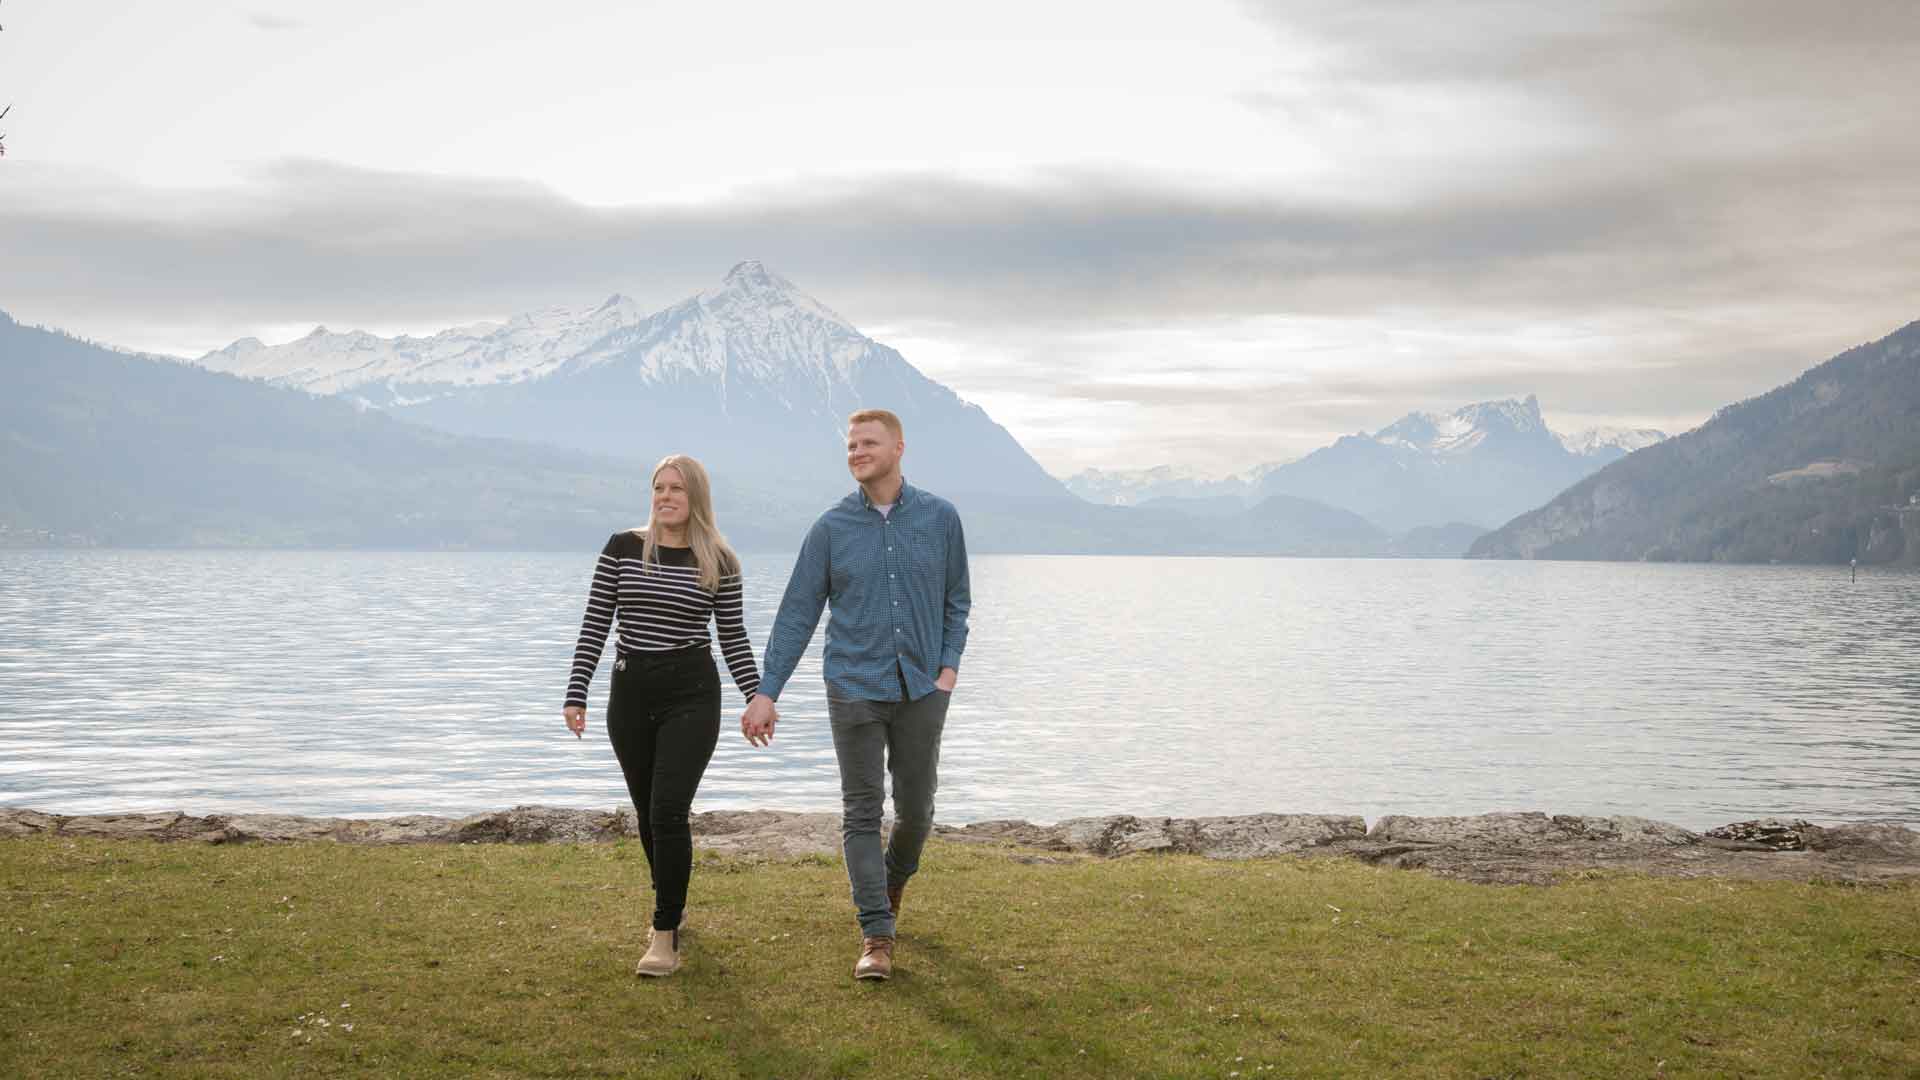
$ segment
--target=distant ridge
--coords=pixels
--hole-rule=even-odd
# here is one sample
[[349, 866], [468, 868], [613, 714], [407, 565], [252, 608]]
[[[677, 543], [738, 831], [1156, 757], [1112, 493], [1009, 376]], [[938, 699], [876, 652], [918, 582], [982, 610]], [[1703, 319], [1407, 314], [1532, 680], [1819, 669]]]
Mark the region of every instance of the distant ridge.
[[[1476, 523], [1485, 531], [1547, 500], [1573, 482], [1608, 463], [1666, 437], [1654, 429], [1595, 428], [1565, 436], [1549, 431], [1535, 396], [1470, 404], [1449, 412], [1412, 412], [1377, 432], [1349, 435], [1294, 462], [1262, 465], [1243, 474], [1213, 479], [1171, 465], [1132, 471], [1085, 470], [1066, 481], [1068, 488], [1087, 500], [1108, 505], [1144, 505], [1161, 498], [1208, 499], [1235, 497], [1247, 505], [1278, 494], [1307, 498], [1354, 512], [1394, 533]], [[1423, 532], [1426, 541], [1464, 532]]]
[[1700, 428], [1631, 454], [1473, 544], [1472, 557], [1687, 561], [1920, 564], [1920, 321], [1875, 342], [1848, 350], [1771, 392], [1724, 408]]
[[[0, 314], [0, 445], [7, 449], [0, 481], [0, 548], [48, 546], [598, 550], [608, 533], [646, 520], [645, 470], [628, 461], [535, 443], [449, 434], [399, 419], [350, 396], [312, 394], [154, 357], [121, 353], [55, 332], [18, 326]], [[1094, 506], [1062, 492], [1048, 495], [982, 493], [960, 498], [970, 552], [1159, 554], [1394, 555], [1393, 540], [1354, 514], [1305, 500], [1278, 497], [1249, 510], [1237, 506], [1200, 528], [1193, 507], [1126, 508]], [[760, 471], [728, 469], [715, 472], [715, 498], [725, 532], [742, 552], [791, 553], [825, 502], [853, 486], [841, 471], [832, 496], [757, 487]]]
[[7, 465], [0, 479], [0, 546], [28, 546], [576, 549], [604, 541], [609, 522], [632, 522], [643, 510], [641, 483], [630, 470], [576, 451], [430, 431], [345, 400], [328, 399], [150, 357], [120, 353], [57, 332], [21, 326], [0, 315], [0, 441]]

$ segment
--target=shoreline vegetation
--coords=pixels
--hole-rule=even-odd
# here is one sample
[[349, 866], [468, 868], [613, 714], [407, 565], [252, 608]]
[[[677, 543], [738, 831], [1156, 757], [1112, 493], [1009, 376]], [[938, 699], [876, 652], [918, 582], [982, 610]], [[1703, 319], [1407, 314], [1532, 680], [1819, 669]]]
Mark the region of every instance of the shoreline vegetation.
[[[194, 1076], [1150, 1077], [1441, 1076], [1910, 1076], [1920, 1072], [1920, 882], [1863, 856], [1914, 842], [1912, 831], [1883, 826], [1755, 826], [1723, 848], [1652, 822], [1536, 815], [1383, 820], [1351, 840], [1348, 818], [1098, 819], [1047, 826], [988, 822], [939, 835], [905, 897], [896, 978], [877, 987], [850, 978], [859, 939], [849, 904], [833, 815], [702, 814], [684, 969], [667, 981], [634, 978], [652, 907], [642, 846], [602, 826], [619, 815], [525, 807], [453, 823], [168, 815], [73, 816], [6, 810], [0, 868], [0, 1074]], [[1630, 859], [1560, 868], [1545, 883], [1489, 886], [1436, 856], [1446, 835], [1457, 849], [1693, 851], [1705, 858], [1644, 869]], [[1286, 837], [1331, 836], [1290, 857], [1252, 852]], [[406, 842], [407, 830], [437, 830], [439, 842]], [[312, 827], [323, 842], [277, 842]], [[1857, 876], [1831, 876], [1849, 858]]]

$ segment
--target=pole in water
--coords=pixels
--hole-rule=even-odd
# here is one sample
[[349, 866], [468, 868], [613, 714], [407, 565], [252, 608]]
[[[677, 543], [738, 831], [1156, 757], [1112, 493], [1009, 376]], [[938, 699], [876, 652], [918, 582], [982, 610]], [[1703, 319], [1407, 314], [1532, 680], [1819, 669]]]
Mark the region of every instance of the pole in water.
[[1857, 582], [1857, 557], [1850, 559], [1850, 582]]

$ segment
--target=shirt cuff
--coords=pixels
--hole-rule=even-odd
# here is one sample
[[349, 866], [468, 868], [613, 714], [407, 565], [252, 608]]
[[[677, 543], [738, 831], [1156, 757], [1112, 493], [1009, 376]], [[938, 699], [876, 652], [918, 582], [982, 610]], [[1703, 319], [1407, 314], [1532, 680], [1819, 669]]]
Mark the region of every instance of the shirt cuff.
[[[951, 667], [957, 672], [960, 666], [961, 653], [957, 652], [947, 652], [943, 651], [940, 664], [941, 668], [946, 668]], [[936, 670], [936, 677], [938, 673]]]

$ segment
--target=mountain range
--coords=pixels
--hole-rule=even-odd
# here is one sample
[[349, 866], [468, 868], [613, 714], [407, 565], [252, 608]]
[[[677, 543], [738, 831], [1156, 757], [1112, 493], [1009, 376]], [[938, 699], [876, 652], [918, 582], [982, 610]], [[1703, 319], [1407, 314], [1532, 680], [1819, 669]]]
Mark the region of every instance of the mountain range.
[[465, 326], [426, 337], [383, 338], [362, 332], [334, 333], [321, 327], [299, 340], [271, 347], [249, 337], [199, 358], [199, 366], [365, 404], [449, 433], [547, 442], [606, 456], [652, 461], [670, 452], [686, 452], [750, 485], [818, 500], [847, 488], [841, 440], [844, 417], [858, 408], [880, 406], [900, 414], [909, 436], [908, 476], [914, 483], [952, 495], [1065, 496], [1066, 491], [992, 418], [755, 260], [734, 265], [719, 285], [650, 315], [617, 294], [594, 308], [553, 308], [500, 323]]
[[[596, 549], [610, 531], [644, 521], [646, 462], [532, 442], [452, 434], [411, 422], [352, 395], [320, 395], [158, 357], [123, 353], [48, 329], [22, 326], [0, 313], [0, 546]], [[1065, 493], [1021, 495], [995, 492], [957, 496], [973, 551], [1328, 555], [1419, 553], [1355, 515], [1306, 500], [1276, 498], [1196, 527], [1194, 515], [1178, 507], [1097, 507]], [[789, 552], [826, 501], [816, 496], [755, 485], [762, 476], [715, 470], [715, 500], [725, 532], [742, 551]]]
[[1349, 435], [1298, 460], [1216, 480], [1165, 468], [1140, 475], [1090, 472], [1074, 478], [1075, 497], [990, 417], [756, 262], [738, 264], [718, 286], [650, 315], [620, 296], [588, 309], [555, 309], [418, 338], [318, 331], [279, 347], [244, 338], [195, 362], [125, 353], [0, 317], [0, 545], [41, 544], [578, 548], [644, 517], [646, 464], [670, 450], [692, 451], [715, 465], [715, 493], [729, 533], [743, 548], [786, 551], [825, 502], [847, 490], [838, 433], [845, 413], [868, 404], [894, 408], [908, 421], [908, 477], [956, 500], [967, 517], [970, 545], [978, 551], [1367, 555], [1534, 557], [1910, 562], [1920, 559], [1920, 323], [1833, 359], [1787, 387], [1723, 410], [1701, 428], [1673, 440], [1651, 431], [1552, 433], [1533, 397], [1409, 415], [1375, 432]]
[[1555, 434], [1544, 422], [1536, 396], [1467, 405], [1450, 413], [1414, 412], [1376, 432], [1349, 435], [1294, 462], [1265, 464], [1239, 475], [1213, 479], [1167, 465], [1131, 473], [1088, 469], [1067, 480], [1068, 489], [1091, 501], [1117, 505], [1143, 505], [1162, 498], [1236, 500], [1249, 505], [1276, 495], [1308, 498], [1354, 512], [1393, 532], [1460, 524], [1489, 529], [1541, 503], [1585, 475], [1667, 436], [1653, 429], [1590, 429], [1571, 435]]
[[1473, 557], [1738, 562], [1846, 562], [1920, 564], [1920, 321], [1875, 342], [1846, 351], [1766, 394], [1725, 407], [1701, 427], [1617, 461], [1474, 543]]
[[472, 547], [574, 548], [599, 542], [620, 523], [632, 524], [645, 496], [643, 479], [631, 468], [559, 448], [453, 436], [396, 420], [377, 410], [150, 357], [126, 354], [0, 316], [0, 446], [6, 466], [0, 481], [0, 545], [467, 548]]
[[[1236, 551], [1306, 551], [1355, 554], [1458, 554], [1480, 532], [1444, 515], [1409, 527], [1432, 526], [1404, 540], [1372, 521], [1355, 530], [1350, 507], [1286, 491], [1260, 490], [1261, 470], [1238, 483], [1177, 494], [1205, 499], [1231, 488], [1234, 500], [1206, 504], [1159, 502], [1171, 489], [1132, 501], [1145, 514], [1089, 516], [1069, 505], [1068, 487], [1049, 475], [992, 419], [758, 261], [735, 265], [718, 286], [651, 314], [618, 294], [593, 307], [544, 309], [500, 322], [459, 326], [429, 336], [388, 338], [360, 331], [337, 333], [320, 326], [300, 339], [271, 347], [247, 337], [197, 359], [200, 367], [380, 410], [452, 434], [547, 442], [612, 458], [649, 460], [672, 449], [693, 453], [743, 489], [795, 516], [845, 488], [837, 436], [846, 413], [874, 403], [899, 411], [908, 428], [910, 480], [965, 502], [990, 523], [1001, 506], [1007, 541], [1049, 550], [1165, 550], [1170, 545]], [[1190, 512], [1209, 517], [1210, 539], [1175, 542], [1183, 527], [1167, 519]], [[1282, 528], [1280, 506], [1299, 520]]]

